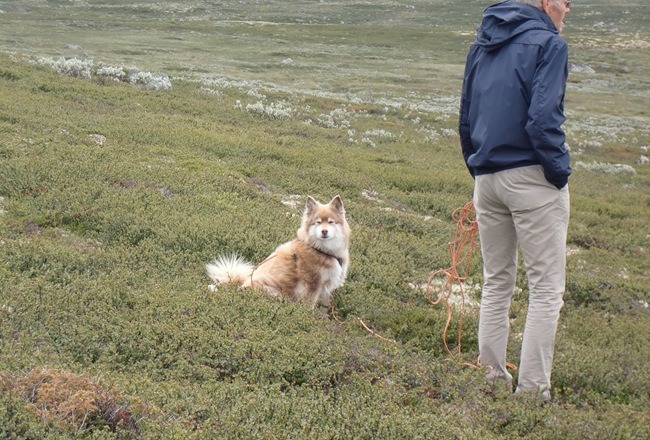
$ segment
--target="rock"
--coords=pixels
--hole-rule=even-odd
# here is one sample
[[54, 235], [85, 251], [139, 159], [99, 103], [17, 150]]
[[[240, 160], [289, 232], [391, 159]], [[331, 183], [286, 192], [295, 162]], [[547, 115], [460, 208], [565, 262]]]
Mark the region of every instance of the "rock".
[[97, 143], [98, 145], [103, 146], [106, 141], [106, 137], [100, 134], [91, 134], [89, 137]]
[[569, 72], [574, 73], [595, 74], [596, 73], [594, 69], [587, 65], [583, 63], [569, 63]]

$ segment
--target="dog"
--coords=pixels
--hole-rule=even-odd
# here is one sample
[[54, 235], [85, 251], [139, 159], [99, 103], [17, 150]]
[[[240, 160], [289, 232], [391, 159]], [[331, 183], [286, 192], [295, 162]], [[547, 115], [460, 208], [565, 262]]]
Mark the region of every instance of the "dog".
[[277, 247], [273, 253], [256, 266], [236, 254], [219, 256], [205, 267], [207, 275], [216, 283], [208, 287], [214, 292], [219, 284], [235, 284], [264, 292], [273, 297], [301, 302], [312, 307], [319, 306], [330, 307], [332, 291], [344, 284], [349, 266], [349, 251], [350, 229], [341, 197], [337, 195], [327, 204], [321, 204], [312, 197], [308, 196], [296, 238]]

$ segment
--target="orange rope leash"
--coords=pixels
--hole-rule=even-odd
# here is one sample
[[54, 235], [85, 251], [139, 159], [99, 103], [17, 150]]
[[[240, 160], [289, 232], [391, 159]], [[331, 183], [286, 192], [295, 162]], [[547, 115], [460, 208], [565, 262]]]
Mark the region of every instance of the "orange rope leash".
[[[461, 353], [462, 326], [465, 307], [465, 298], [462, 282], [468, 278], [470, 267], [475, 249], [479, 245], [475, 238], [478, 231], [478, 225], [472, 200], [464, 206], [455, 210], [452, 214], [452, 218], [456, 224], [454, 240], [448, 244], [452, 263], [451, 267], [434, 272], [429, 279], [426, 288], [427, 297], [432, 304], [436, 305], [444, 299], [447, 310], [447, 321], [443, 333], [443, 342], [448, 353], [452, 354], [447, 342], [446, 336], [452, 320], [452, 310], [449, 300], [453, 291], [453, 283], [458, 283], [461, 300], [461, 307], [459, 320], [458, 341], [457, 353]], [[432, 282], [440, 274], [447, 276], [437, 300], [433, 301], [429, 291]], [[468, 367], [477, 369], [481, 368], [480, 354], [476, 364], [464, 363]], [[518, 367], [506, 361], [506, 367], [516, 371]], [[458, 271], [464, 264], [464, 275], [460, 276]]]
[[[464, 365], [471, 368], [475, 369], [479, 369], [482, 367], [481, 363], [481, 359], [480, 354], [477, 358], [477, 362], [476, 364], [466, 363]], [[505, 366], [508, 368], [512, 369], [513, 371], [517, 371], [518, 367], [513, 364], [506, 361]], [[488, 372], [494, 368], [489, 365], [487, 366]]]
[[[452, 218], [456, 225], [454, 240], [448, 244], [452, 265], [448, 268], [435, 271], [430, 277], [425, 289], [427, 297], [431, 304], [436, 305], [444, 299], [447, 311], [447, 320], [443, 333], [443, 341], [445, 348], [449, 354], [453, 354], [447, 342], [447, 334], [453, 317], [452, 308], [449, 300], [453, 292], [453, 284], [458, 283], [461, 300], [461, 307], [459, 321], [457, 354], [461, 352], [461, 345], [462, 329], [465, 306], [465, 298], [462, 282], [467, 279], [475, 249], [477, 245], [476, 236], [478, 229], [473, 203], [470, 201], [464, 206], [455, 210], [452, 214]], [[438, 299], [432, 300], [430, 292], [431, 283], [438, 275], [444, 275], [445, 279], [440, 292]], [[459, 269], [464, 267], [463, 276], [459, 275]]]
[[395, 340], [386, 338], [380, 335], [369, 328], [364, 322], [361, 318], [357, 318], [364, 328], [374, 336], [382, 340], [384, 340], [392, 343], [396, 343], [396, 341]]
[[335, 314], [334, 305], [335, 304], [331, 303], [331, 312], [332, 316], [335, 320], [337, 322], [340, 324], [345, 324], [345, 322], [340, 320]]
[[[357, 317], [356, 318], [359, 322], [364, 328], [367, 331], [377, 338], [388, 342], [395, 343], [397, 342], [395, 340], [384, 337], [376, 332], [369, 328], [361, 318]], [[335, 314], [334, 308], [334, 304], [332, 302], [331, 307], [331, 313], [334, 320], [340, 324], [346, 324], [346, 322], [340, 320]]]
[[274, 254], [272, 254], [264, 260], [257, 264], [253, 269], [250, 274], [250, 279], [251, 285], [254, 289], [253, 276], [255, 272], [259, 267], [267, 262], [272, 259], [276, 257], [276, 255]]

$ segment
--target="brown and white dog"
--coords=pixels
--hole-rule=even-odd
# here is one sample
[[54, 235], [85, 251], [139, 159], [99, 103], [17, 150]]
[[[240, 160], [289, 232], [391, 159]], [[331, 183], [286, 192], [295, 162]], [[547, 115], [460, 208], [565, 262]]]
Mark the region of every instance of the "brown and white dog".
[[302, 302], [313, 307], [317, 304], [326, 307], [330, 305], [332, 291], [343, 285], [347, 275], [349, 264], [349, 247], [350, 229], [345, 216], [345, 210], [341, 198], [337, 195], [327, 204], [321, 204], [309, 195], [296, 238], [277, 247], [273, 253], [256, 266], [235, 254], [219, 256], [215, 261], [206, 265], [207, 275], [216, 283], [208, 287], [212, 290], [216, 290], [216, 284], [225, 284], [231, 283], [264, 291], [272, 297], [284, 298]]

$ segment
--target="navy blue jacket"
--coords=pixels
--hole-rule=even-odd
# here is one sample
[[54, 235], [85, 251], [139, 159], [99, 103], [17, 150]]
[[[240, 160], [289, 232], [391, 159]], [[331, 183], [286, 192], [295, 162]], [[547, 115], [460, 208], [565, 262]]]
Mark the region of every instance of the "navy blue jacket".
[[566, 185], [571, 171], [564, 133], [561, 127], [564, 121], [564, 97], [568, 72], [568, 48], [546, 13], [532, 6], [506, 1], [488, 7], [484, 12], [482, 22], [477, 31], [477, 38], [470, 48], [466, 62], [459, 119], [459, 131], [464, 159], [472, 176], [532, 165], [542, 165], [546, 179], [559, 189]]

